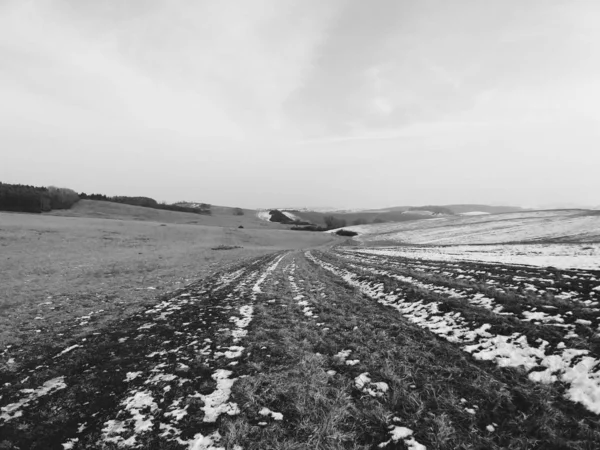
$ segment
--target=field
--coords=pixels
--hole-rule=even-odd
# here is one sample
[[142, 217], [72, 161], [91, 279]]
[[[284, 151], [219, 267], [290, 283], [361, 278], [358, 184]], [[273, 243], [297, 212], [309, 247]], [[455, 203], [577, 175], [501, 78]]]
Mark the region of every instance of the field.
[[[600, 438], [600, 268], [577, 266], [577, 255], [564, 267], [548, 267], [545, 259], [533, 264], [482, 259], [488, 246], [474, 246], [473, 255], [460, 259], [457, 247], [360, 247], [325, 234], [178, 225], [128, 221], [30, 216], [27, 230], [14, 214], [12, 227], [2, 214], [3, 250], [23, 263], [3, 266], [19, 279], [9, 286], [10, 295], [23, 295], [24, 306], [10, 304], [5, 310], [25, 315], [40, 314], [40, 332], [6, 335], [13, 342], [0, 350], [0, 449], [94, 449], [145, 448], [210, 450], [227, 449], [597, 449]], [[119, 275], [141, 252], [156, 255], [146, 281], [135, 281], [144, 271], [137, 267], [135, 275]], [[88, 286], [113, 294], [71, 315], [72, 303], [83, 305], [77, 294]], [[49, 276], [48, 293], [69, 289], [69, 298], [33, 292], [46, 280], [42, 267], [59, 264]], [[18, 235], [28, 242], [39, 233], [34, 255], [18, 255]], [[63, 299], [49, 326], [45, 318], [55, 297]], [[94, 276], [96, 264], [105, 269], [121, 261], [120, 269]], [[105, 230], [114, 241], [105, 252], [101, 246]], [[539, 245], [520, 246], [517, 252], [534, 254]], [[12, 330], [20, 314], [2, 326]], [[125, 297], [131, 305], [127, 310], [117, 302]], [[59, 221], [80, 220], [81, 228]], [[88, 275], [76, 280], [80, 265]], [[173, 284], [182, 275], [191, 282]], [[241, 245], [242, 249], [210, 250]], [[73, 282], [60, 281], [66, 273]]]
[[[176, 222], [188, 216], [202, 220], [203, 216], [93, 201], [101, 206], [94, 213], [106, 213], [106, 206], [118, 210], [117, 219], [0, 213], [0, 346], [27, 341], [45, 340], [48, 333], [60, 334], [66, 319], [94, 314], [97, 320], [110, 321], [113, 316], [127, 314], [168, 292], [176, 290], [210, 273], [220, 267], [245, 257], [260, 255], [282, 249], [312, 247], [333, 240], [322, 235], [284, 230], [205, 226]], [[135, 220], [120, 220], [133, 210], [152, 215], [158, 213], [165, 222], [154, 222], [147, 218]], [[81, 327], [81, 333], [92, 332], [90, 325]]]
[[402, 256], [414, 259], [421, 259], [443, 261], [473, 261], [506, 264], [528, 265], [540, 267], [552, 267], [562, 269], [585, 269], [600, 270], [600, 243], [572, 244], [539, 244], [529, 243], [527, 244], [504, 244], [472, 245], [440, 246], [408, 246], [365, 248], [363, 252], [377, 255], [394, 256]]
[[600, 242], [600, 211], [586, 210], [552, 210], [550, 211], [536, 211], [468, 216], [456, 215], [409, 222], [354, 226], [345, 228], [359, 233], [358, 240], [368, 244], [382, 244], [449, 245], [541, 242], [564, 243]]
[[207, 226], [230, 227], [236, 227], [267, 229], [288, 229], [279, 224], [262, 220], [257, 217], [256, 211], [242, 209], [243, 215], [235, 215], [234, 208], [211, 205], [212, 214], [208, 215], [169, 211], [103, 201], [85, 200], [80, 200], [71, 209], [51, 211], [43, 216], [77, 217], [86, 218], [104, 218], [122, 220], [148, 221], [164, 223], [185, 224], [194, 224]]

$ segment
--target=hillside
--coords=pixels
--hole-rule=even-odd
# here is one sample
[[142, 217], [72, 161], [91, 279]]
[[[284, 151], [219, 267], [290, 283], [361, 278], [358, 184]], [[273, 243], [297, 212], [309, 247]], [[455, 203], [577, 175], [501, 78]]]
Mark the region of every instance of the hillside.
[[452, 205], [444, 205], [444, 207], [450, 209], [455, 214], [464, 214], [476, 212], [483, 212], [491, 214], [495, 214], [513, 212], [518, 212], [526, 210], [520, 207], [508, 206], [496, 206], [477, 204], [454, 204]]
[[[521, 207], [505, 206], [495, 206], [476, 204], [457, 204], [449, 205], [403, 206], [375, 209], [319, 209], [301, 208], [297, 209], [285, 208], [279, 210], [294, 217], [298, 220], [309, 222], [319, 226], [325, 226], [325, 217], [332, 216], [339, 220], [345, 221], [348, 226], [377, 223], [383, 223], [404, 222], [416, 220], [430, 219], [437, 216], [460, 214], [471, 215], [492, 214], [523, 211]], [[263, 213], [262, 218], [268, 220]]]
[[71, 209], [53, 211], [43, 214], [53, 216], [99, 218], [126, 220], [147, 221], [177, 224], [195, 224], [207, 226], [232, 227], [257, 228], [286, 229], [279, 224], [267, 222], [259, 219], [256, 215], [256, 211], [242, 209], [243, 215], [237, 215], [234, 208], [218, 206], [211, 206], [212, 215], [205, 215], [156, 209], [111, 202], [92, 200], [79, 200]]
[[[480, 204], [451, 204], [449, 205], [440, 205], [410, 206], [401, 206], [373, 209], [357, 210], [351, 212], [370, 213], [384, 213], [403, 212], [411, 210], [424, 210], [429, 209], [434, 210], [442, 208], [449, 210], [450, 213], [459, 214], [477, 211], [479, 212], [496, 213], [516, 212], [523, 211], [524, 208], [513, 206], [496, 206]], [[336, 211], [341, 212], [345, 211]]]
[[360, 233], [355, 239], [365, 243], [383, 242], [393, 244], [449, 245], [472, 244], [485, 244], [519, 242], [600, 242], [600, 212], [587, 210], [557, 210], [553, 211], [538, 211], [470, 216], [456, 216], [436, 217], [423, 221], [414, 221], [402, 223], [364, 225], [345, 228]]
[[284, 213], [291, 214], [299, 220], [309, 222], [323, 227], [326, 223], [325, 217], [332, 216], [340, 220], [344, 220], [350, 226], [356, 223], [393, 222], [402, 222], [414, 220], [428, 219], [431, 216], [425, 215], [420, 211], [410, 212], [397, 211], [391, 212], [330, 212], [308, 211], [291, 210]]
[[[337, 241], [336, 237], [325, 234], [274, 229], [278, 225], [240, 229], [233, 227], [207, 226], [183, 222], [189, 219], [227, 222], [227, 217], [207, 217], [104, 202], [84, 201], [72, 211], [80, 213], [81, 217], [62, 217], [58, 214], [29, 214], [0, 212], [0, 272], [3, 276], [0, 287], [0, 346], [15, 338], [15, 326], [25, 335], [30, 334], [42, 324], [34, 318], [39, 316], [59, 320], [70, 315], [83, 314], [101, 304], [107, 317], [110, 309], [125, 306], [128, 310], [155, 297], [155, 293], [177, 288], [206, 274], [211, 270], [245, 257], [261, 255], [278, 250], [307, 248]], [[51, 300], [53, 312], [41, 314], [37, 305], [46, 299]]]

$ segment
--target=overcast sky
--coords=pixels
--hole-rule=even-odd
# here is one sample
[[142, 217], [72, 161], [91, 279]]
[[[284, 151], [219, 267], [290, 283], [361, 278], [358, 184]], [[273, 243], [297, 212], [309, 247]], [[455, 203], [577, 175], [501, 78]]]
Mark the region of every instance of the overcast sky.
[[126, 0], [0, 0], [0, 182], [68, 186], [78, 191], [147, 196], [166, 201], [189, 200], [244, 207], [303, 206], [372, 207], [427, 204], [478, 203], [532, 205], [569, 202], [595, 206], [600, 199], [600, 1], [554, 0], [294, 0]]

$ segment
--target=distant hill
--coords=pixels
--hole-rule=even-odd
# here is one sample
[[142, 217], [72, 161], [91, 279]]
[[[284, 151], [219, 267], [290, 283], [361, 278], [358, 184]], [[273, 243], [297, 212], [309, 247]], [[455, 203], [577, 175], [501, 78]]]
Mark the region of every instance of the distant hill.
[[346, 226], [371, 223], [403, 222], [413, 220], [423, 220], [431, 217], [429, 215], [425, 215], [420, 212], [406, 213], [402, 211], [388, 212], [331, 212], [301, 211], [293, 211], [293, 214], [301, 220], [310, 222], [316, 225], [325, 226], [327, 222], [327, 217], [333, 217], [338, 220], [346, 222]]
[[49, 212], [43, 214], [57, 216], [100, 218], [122, 220], [132, 220], [179, 224], [196, 224], [201, 225], [237, 228], [241, 226], [245, 228], [261, 228], [284, 229], [289, 228], [280, 224], [267, 222], [259, 219], [256, 215], [256, 210], [217, 206], [212, 206], [212, 214], [208, 215], [186, 212], [164, 210], [106, 201], [82, 199], [69, 209]]
[[416, 206], [401, 206], [376, 209], [363, 210], [362, 212], [376, 213], [377, 212], [400, 212], [412, 210], [428, 210], [435, 211], [446, 210], [446, 213], [460, 214], [477, 211], [490, 213], [491, 214], [523, 211], [527, 209], [515, 206], [496, 206], [481, 204], [451, 204], [449, 205], [434, 205]]
[[458, 204], [454, 205], [445, 205], [444, 207], [450, 210], [456, 214], [462, 214], [472, 212], [486, 212], [492, 214], [515, 212], [525, 211], [526, 209], [521, 207], [509, 206], [496, 206], [477, 204]]
[[588, 210], [544, 210], [540, 211], [528, 211], [494, 214], [440, 216], [428, 220], [355, 226], [344, 228], [358, 233], [355, 239], [362, 242], [388, 245], [405, 244], [430, 245], [449, 245], [542, 242], [584, 243], [593, 242], [600, 242], [600, 212]]
[[326, 217], [331, 217], [345, 222], [347, 226], [377, 223], [393, 223], [420, 220], [427, 220], [437, 217], [448, 215], [471, 213], [474, 215], [487, 213], [491, 214], [523, 211], [523, 208], [510, 206], [496, 206], [472, 204], [461, 204], [459, 205], [436, 205], [414, 206], [400, 206], [380, 209], [330, 210], [325, 211], [321, 208], [312, 211], [308, 208], [286, 209], [281, 209], [282, 213], [291, 214], [298, 220], [309, 222], [318, 226], [326, 226]]

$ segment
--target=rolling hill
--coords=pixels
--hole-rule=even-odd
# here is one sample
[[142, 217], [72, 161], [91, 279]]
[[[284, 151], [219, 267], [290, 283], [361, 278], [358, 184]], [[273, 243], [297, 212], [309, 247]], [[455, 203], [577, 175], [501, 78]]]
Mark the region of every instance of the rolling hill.
[[486, 244], [525, 242], [600, 242], [600, 212], [588, 210], [555, 210], [553, 211], [537, 211], [469, 216], [462, 215], [435, 217], [428, 220], [400, 223], [364, 225], [347, 227], [346, 229], [360, 233], [355, 239], [364, 243], [435, 245]]
[[211, 206], [211, 215], [198, 214], [163, 210], [106, 201], [88, 200], [81, 199], [68, 210], [55, 210], [43, 214], [51, 216], [98, 218], [126, 220], [148, 221], [178, 224], [194, 224], [208, 226], [256, 228], [288, 229], [280, 224], [262, 220], [257, 217], [255, 210], [241, 209], [244, 215], [239, 215], [239, 209], [235, 208], [219, 206]]
[[[309, 222], [319, 226], [325, 226], [325, 217], [332, 216], [339, 220], [345, 221], [348, 226], [376, 223], [389, 223], [428, 219], [445, 215], [464, 214], [468, 215], [483, 214], [492, 214], [523, 211], [523, 208], [511, 206], [495, 206], [476, 204], [457, 204], [449, 205], [403, 206], [375, 209], [329, 209], [317, 208], [313, 209], [307, 208], [279, 208], [279, 210], [294, 217], [298, 220]], [[263, 215], [263, 220], [268, 220], [267, 216]]]

